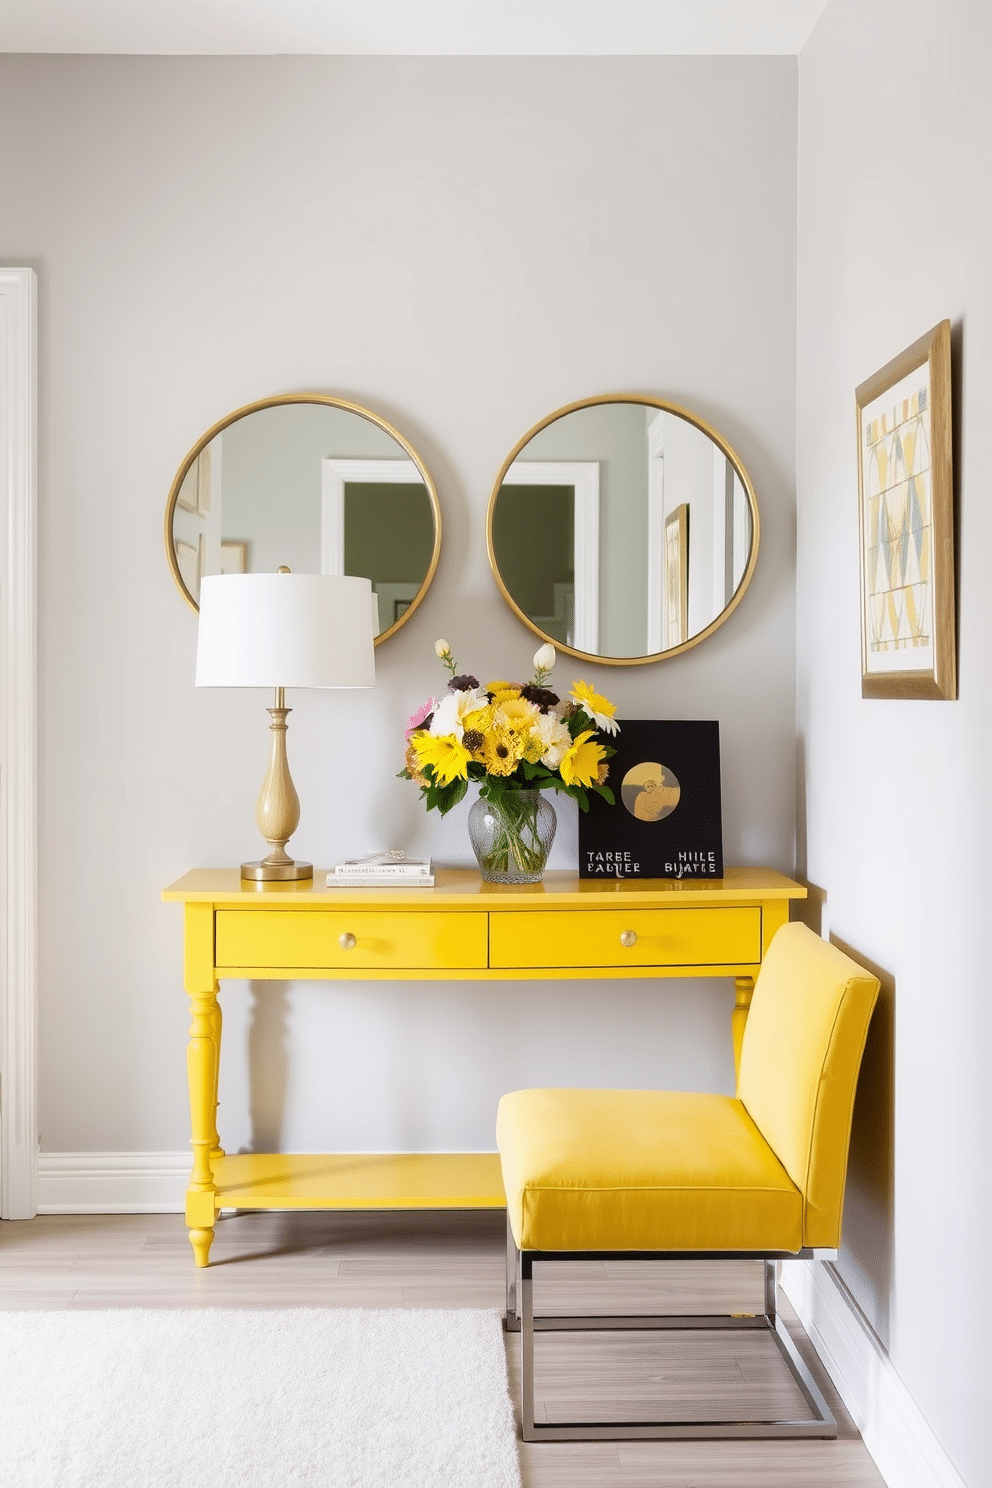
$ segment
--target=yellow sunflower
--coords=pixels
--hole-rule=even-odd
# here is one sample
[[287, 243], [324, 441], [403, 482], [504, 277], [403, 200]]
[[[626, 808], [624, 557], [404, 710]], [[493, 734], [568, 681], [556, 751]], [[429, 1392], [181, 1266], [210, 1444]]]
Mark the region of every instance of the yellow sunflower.
[[526, 731], [541, 716], [537, 705], [518, 696], [501, 703], [493, 708], [494, 722], [497, 726], [508, 727], [518, 732]]
[[599, 768], [605, 754], [603, 746], [591, 742], [594, 731], [590, 730], [578, 735], [560, 763], [560, 775], [566, 785], [589, 786], [597, 782]]
[[411, 742], [422, 770], [427, 765], [432, 767], [435, 782], [440, 785], [448, 785], [458, 778], [467, 778], [467, 768], [471, 755], [454, 735], [436, 736], [425, 733], [413, 735]]
[[509, 728], [494, 727], [486, 735], [481, 753], [487, 774], [495, 776], [507, 776], [513, 773], [523, 753], [522, 742], [519, 735]]
[[527, 762], [533, 764], [540, 762], [545, 751], [545, 746], [539, 734], [532, 730], [519, 734], [522, 743], [523, 753], [523, 759]]
[[492, 726], [492, 709], [489, 705], [485, 705], [465, 715], [462, 721], [466, 731], [476, 731], [484, 733]]
[[493, 707], [498, 706], [506, 702], [515, 700], [520, 697], [521, 690], [519, 685], [505, 680], [486, 683], [486, 690], [491, 696]]
[[619, 732], [619, 726], [615, 720], [615, 707], [608, 699], [597, 693], [581, 679], [572, 688], [571, 696], [596, 725], [600, 729], [613, 735]]

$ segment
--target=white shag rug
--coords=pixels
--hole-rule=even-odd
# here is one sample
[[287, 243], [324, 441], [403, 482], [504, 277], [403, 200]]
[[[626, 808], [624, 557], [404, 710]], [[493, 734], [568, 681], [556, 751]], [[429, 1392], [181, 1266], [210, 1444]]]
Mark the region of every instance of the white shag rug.
[[0, 1312], [0, 1483], [5, 1488], [353, 1488], [520, 1488], [515, 1422], [508, 1394], [499, 1314], [475, 1310], [183, 1310]]

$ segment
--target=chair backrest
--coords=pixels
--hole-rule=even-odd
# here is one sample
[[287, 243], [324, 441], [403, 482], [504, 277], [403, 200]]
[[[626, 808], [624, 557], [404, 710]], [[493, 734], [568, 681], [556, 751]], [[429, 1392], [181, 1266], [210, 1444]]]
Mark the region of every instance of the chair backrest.
[[800, 923], [789, 923], [775, 934], [757, 978], [743, 1040], [737, 1094], [804, 1197], [804, 1245], [835, 1248], [839, 1244], [849, 1144], [856, 1086], [870, 1019], [879, 992], [879, 980]]

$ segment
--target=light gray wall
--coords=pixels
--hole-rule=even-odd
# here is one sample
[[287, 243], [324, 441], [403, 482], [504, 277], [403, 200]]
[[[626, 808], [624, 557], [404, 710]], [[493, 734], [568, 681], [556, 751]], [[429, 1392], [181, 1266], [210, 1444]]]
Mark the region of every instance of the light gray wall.
[[[321, 388], [375, 408], [413, 441], [437, 480], [446, 529], [436, 584], [412, 622], [378, 654], [378, 686], [369, 694], [294, 693], [289, 752], [304, 811], [295, 850], [325, 862], [388, 843], [468, 863], [466, 809], [426, 818], [414, 787], [396, 779], [406, 716], [443, 678], [432, 643], [447, 636], [461, 665], [484, 675], [528, 672], [536, 642], [503, 605], [487, 567], [484, 534], [487, 494], [506, 452], [543, 415], [577, 397], [632, 388], [688, 405], [725, 433], [751, 471], [763, 511], [763, 547], [753, 587], [729, 623], [702, 648], [653, 668], [582, 668], [628, 717], [719, 717], [723, 729], [726, 859], [792, 868], [794, 827], [794, 483], [796, 63], [787, 59], [64, 59], [0, 58], [4, 257], [38, 267], [41, 302], [42, 1143], [44, 1150], [181, 1150], [188, 1140], [180, 910], [159, 903], [159, 889], [192, 865], [235, 863], [258, 852], [253, 812], [268, 745], [262, 694], [193, 688], [196, 621], [173, 586], [161, 540], [165, 497], [183, 454], [214, 420], [266, 393]], [[567, 1082], [728, 1088], [732, 1079], [726, 983], [509, 985], [343, 984], [227, 988], [221, 1123], [226, 1147], [280, 1141], [286, 1148], [492, 1147], [496, 1096], [517, 1084]], [[576, 812], [563, 803], [553, 863], [576, 863]]]
[[[988, 1058], [992, 1021], [988, 982], [988, 870], [992, 797], [990, 778], [992, 607], [984, 554], [992, 539], [986, 442], [992, 375], [990, 308], [992, 124], [988, 71], [992, 55], [992, 13], [984, 0], [925, 0], [908, 8], [898, 0], [832, 0], [801, 59], [799, 195], [798, 686], [801, 862], [825, 895], [830, 932], [882, 974], [883, 1000], [870, 1037], [856, 1117], [840, 1270], [905, 1383], [968, 1484], [989, 1483], [988, 1400], [991, 1389], [986, 1245], [992, 1224], [988, 1171]], [[854, 389], [945, 316], [952, 322], [959, 549], [959, 701], [861, 700]]]

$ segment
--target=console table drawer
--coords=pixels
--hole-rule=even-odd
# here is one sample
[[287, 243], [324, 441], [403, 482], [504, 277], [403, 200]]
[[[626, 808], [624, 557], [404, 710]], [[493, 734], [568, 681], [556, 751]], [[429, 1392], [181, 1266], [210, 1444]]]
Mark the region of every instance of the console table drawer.
[[490, 914], [490, 966], [494, 968], [544, 968], [755, 964], [761, 961], [761, 910], [756, 906], [699, 909], [524, 912], [494, 912]]
[[217, 910], [215, 920], [216, 967], [275, 967], [325, 969], [416, 969], [420, 968], [483, 969], [487, 966], [487, 916], [484, 912], [436, 913], [353, 912], [346, 910], [313, 912], [252, 910]]

